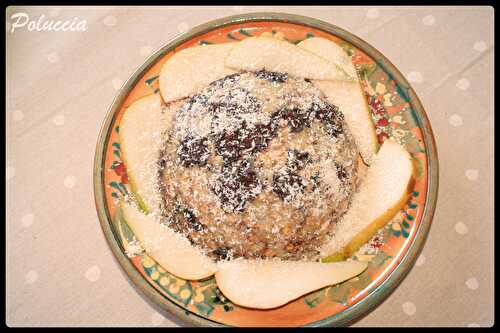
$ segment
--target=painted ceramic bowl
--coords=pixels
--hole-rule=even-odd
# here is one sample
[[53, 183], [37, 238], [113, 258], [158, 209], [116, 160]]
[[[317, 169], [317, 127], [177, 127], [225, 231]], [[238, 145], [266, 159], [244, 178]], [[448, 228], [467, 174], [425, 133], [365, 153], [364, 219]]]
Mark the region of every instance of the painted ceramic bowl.
[[[191, 324], [203, 325], [258, 326], [340, 326], [349, 324], [370, 311], [395, 289], [412, 267], [423, 246], [430, 227], [436, 203], [438, 184], [438, 162], [435, 144], [430, 125], [423, 108], [415, 93], [401, 73], [377, 50], [352, 34], [333, 25], [307, 17], [275, 13], [254, 13], [224, 18], [201, 25], [176, 38], [154, 53], [129, 79], [113, 102], [102, 127], [97, 146], [94, 169], [94, 187], [97, 209], [103, 231], [114, 254], [129, 277], [142, 292], [162, 308], [173, 313]], [[133, 234], [121, 218], [117, 203], [119, 199], [130, 191], [126, 171], [120, 155], [119, 129], [118, 125], [125, 109], [134, 101], [149, 94], [158, 94], [158, 74], [164, 62], [176, 52], [195, 45], [231, 42], [260, 34], [264, 32], [281, 32], [289, 42], [296, 43], [313, 36], [324, 37], [339, 44], [351, 55], [360, 75], [379, 141], [391, 137], [404, 145], [414, 158], [416, 167], [416, 179], [411, 198], [396, 217], [383, 229], [380, 249], [370, 257], [368, 269], [358, 277], [335, 286], [328, 287], [304, 296], [282, 307], [265, 311], [239, 307], [224, 297], [217, 287], [214, 278], [197, 282], [183, 280], [171, 275], [146, 254], [129, 255], [134, 246]]]

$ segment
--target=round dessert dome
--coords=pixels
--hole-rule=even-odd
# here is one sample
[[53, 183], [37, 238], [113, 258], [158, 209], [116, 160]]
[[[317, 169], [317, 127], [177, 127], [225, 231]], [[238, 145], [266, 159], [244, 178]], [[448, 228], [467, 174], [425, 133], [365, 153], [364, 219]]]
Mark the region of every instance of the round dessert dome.
[[249, 258], [316, 259], [333, 226], [346, 211], [357, 183], [358, 149], [339, 109], [327, 101], [325, 96], [308, 80], [274, 72], [261, 71], [233, 74], [212, 83], [199, 93], [185, 100], [177, 112], [173, 128], [167, 134], [160, 162], [161, 168], [160, 181], [165, 213], [174, 229], [185, 234], [192, 243], [199, 246], [215, 259], [242, 257]]

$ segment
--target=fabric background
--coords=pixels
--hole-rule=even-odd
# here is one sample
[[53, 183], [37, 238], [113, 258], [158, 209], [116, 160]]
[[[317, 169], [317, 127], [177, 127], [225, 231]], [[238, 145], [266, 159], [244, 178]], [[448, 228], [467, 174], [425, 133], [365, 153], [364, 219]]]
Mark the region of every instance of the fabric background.
[[[6, 37], [7, 91], [6, 117], [7, 131], [7, 200], [6, 249], [7, 325], [12, 326], [182, 326], [186, 324], [155, 306], [133, 287], [114, 258], [105, 240], [98, 221], [93, 198], [92, 171], [96, 139], [106, 111], [121, 85], [150, 54], [174, 36], [209, 20], [239, 13], [269, 11], [306, 15], [335, 24], [362, 38], [382, 52], [403, 72], [413, 86], [427, 111], [436, 137], [440, 166], [439, 199], [433, 224], [424, 249], [416, 265], [389, 299], [353, 326], [488, 326], [493, 324], [493, 50], [493, 7], [247, 7], [7, 7]], [[75, 17], [87, 20], [87, 32], [38, 32], [20, 28], [11, 33], [11, 14], [25, 12], [35, 21], [42, 13], [48, 19], [71, 20]]]

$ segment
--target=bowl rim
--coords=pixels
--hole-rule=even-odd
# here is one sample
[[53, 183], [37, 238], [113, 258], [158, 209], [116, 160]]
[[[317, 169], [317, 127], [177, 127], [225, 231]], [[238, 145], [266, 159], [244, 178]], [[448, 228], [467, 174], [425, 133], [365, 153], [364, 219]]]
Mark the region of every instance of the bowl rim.
[[148, 70], [164, 55], [183, 43], [206, 32], [230, 25], [249, 22], [272, 21], [303, 25], [318, 29], [347, 41], [370, 56], [383, 70], [391, 75], [399, 86], [403, 85], [407, 89], [408, 99], [413, 116], [422, 132], [424, 144], [426, 148], [427, 184], [426, 198], [420, 224], [413, 239], [394, 270], [374, 289], [355, 304], [332, 316], [310, 323], [304, 326], [345, 326], [351, 324], [369, 313], [389, 296], [409, 273], [423, 248], [429, 232], [436, 207], [438, 193], [439, 165], [436, 144], [429, 120], [420, 100], [411, 86], [398, 69], [380, 52], [364, 40], [339, 27], [321, 20], [301, 15], [275, 12], [254, 12], [224, 17], [209, 21], [193, 28], [186, 33], [178, 34], [157, 50], [140, 66], [133, 72], [122, 86], [108, 109], [99, 133], [93, 165], [94, 196], [98, 218], [107, 242], [119, 264], [133, 284], [150, 300], [160, 307], [188, 323], [203, 326], [227, 326], [221, 323], [208, 319], [186, 309], [160, 294], [138, 271], [126, 255], [111, 226], [111, 218], [106, 208], [106, 201], [104, 193], [104, 159], [111, 127], [121, 106], [131, 89], [135, 86], [142, 75]]

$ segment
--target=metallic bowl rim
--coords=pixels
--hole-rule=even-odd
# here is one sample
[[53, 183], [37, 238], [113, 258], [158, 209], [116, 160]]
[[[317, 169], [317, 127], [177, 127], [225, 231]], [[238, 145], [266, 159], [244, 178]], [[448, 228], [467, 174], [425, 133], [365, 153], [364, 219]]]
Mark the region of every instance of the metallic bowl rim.
[[396, 288], [408, 274], [422, 250], [431, 226], [437, 202], [439, 181], [439, 165], [436, 145], [433, 133], [426, 113], [416, 93], [398, 69], [380, 52], [365, 41], [345, 30], [332, 24], [314, 18], [292, 14], [272, 12], [256, 12], [230, 16], [210, 21], [195, 27], [187, 32], [176, 36], [163, 46], [154, 52], [125, 82], [109, 107], [99, 133], [93, 167], [94, 195], [98, 217], [106, 239], [114, 255], [134, 286], [138, 287], [144, 295], [161, 308], [192, 324], [204, 326], [221, 326], [222, 324], [203, 317], [187, 310], [160, 294], [136, 269], [124, 253], [117, 238], [111, 227], [111, 218], [106, 208], [104, 190], [104, 159], [111, 126], [122, 104], [130, 91], [136, 84], [141, 76], [155, 64], [162, 56], [188, 40], [210, 31], [226, 26], [240, 23], [266, 21], [272, 21], [297, 24], [321, 30], [347, 41], [377, 61], [379, 66], [386, 72], [391, 74], [398, 85], [404, 84], [408, 89], [408, 94], [414, 115], [423, 134], [423, 139], [427, 154], [427, 191], [421, 223], [412, 241], [409, 245], [401, 260], [390, 274], [373, 290], [354, 305], [347, 308], [339, 313], [321, 320], [310, 323], [305, 326], [346, 326], [361, 318], [383, 302]]

